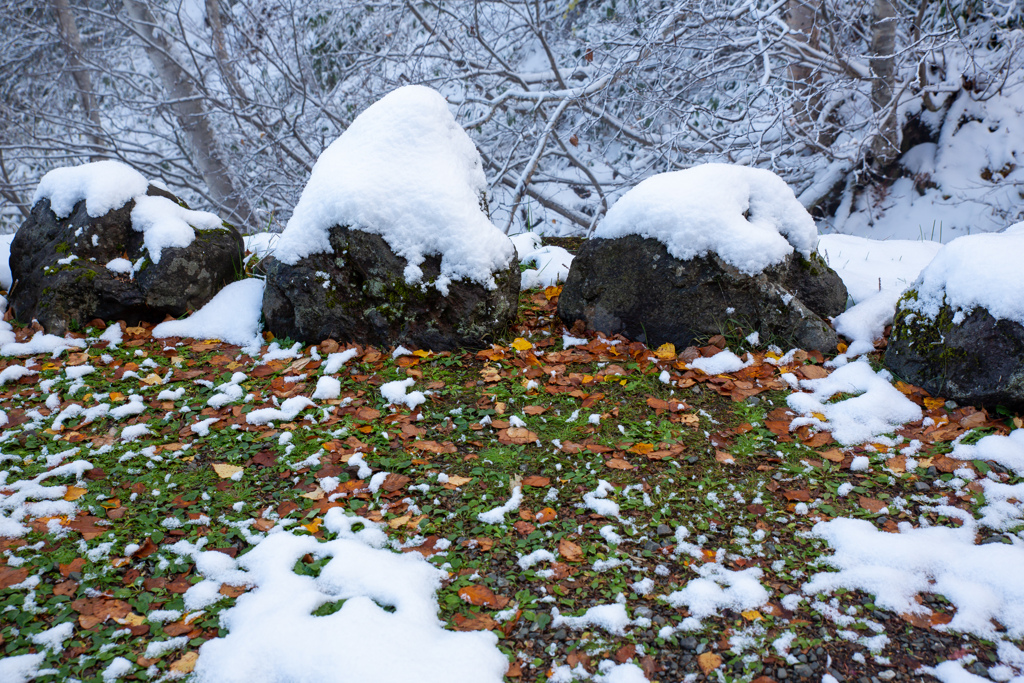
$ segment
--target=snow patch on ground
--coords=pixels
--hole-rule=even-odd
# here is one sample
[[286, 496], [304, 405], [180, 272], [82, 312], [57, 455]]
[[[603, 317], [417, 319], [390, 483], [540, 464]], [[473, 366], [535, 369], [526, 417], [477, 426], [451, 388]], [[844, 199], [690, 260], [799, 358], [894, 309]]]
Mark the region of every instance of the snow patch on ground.
[[[807, 424], [832, 432], [833, 439], [844, 445], [860, 444], [877, 439], [902, 425], [922, 418], [922, 410], [891, 385], [889, 373], [885, 370], [875, 373], [866, 361], [857, 361], [843, 366], [821, 379], [801, 380], [800, 385], [811, 393], [792, 393], [787, 400], [789, 407], [805, 416], [792, 421], [791, 429]], [[827, 402], [838, 393], [855, 394], [851, 397], [834, 403]], [[814, 415], [824, 415], [824, 421]]]
[[217, 339], [240, 346], [254, 353], [260, 348], [262, 340], [259, 334], [264, 284], [261, 279], [249, 278], [229, 284], [222, 289], [203, 307], [185, 319], [163, 322], [154, 328], [152, 334], [154, 338], [181, 337], [200, 339]]
[[[342, 683], [373, 680], [382, 683], [414, 680], [444, 682], [501, 683], [508, 663], [497, 647], [497, 637], [489, 632], [454, 633], [441, 628], [435, 595], [445, 574], [414, 553], [397, 553], [384, 549], [387, 534], [370, 521], [345, 516], [339, 508], [329, 509], [323, 524], [338, 537], [324, 543], [312, 537], [275, 533], [236, 561], [216, 551], [197, 553], [197, 567], [205, 579], [189, 591], [205, 584], [254, 586], [220, 617], [229, 635], [206, 642], [201, 648], [193, 678], [196, 683], [278, 683], [302, 672], [302, 679]], [[293, 573], [293, 565], [306, 554], [329, 559], [317, 578]], [[312, 616], [314, 609], [343, 600], [341, 609], [327, 616]], [[207, 566], [198, 560], [207, 556], [218, 556]], [[328, 656], [311, 657], [309, 653], [333, 653]], [[366, 527], [359, 531], [352, 531], [357, 524]]]

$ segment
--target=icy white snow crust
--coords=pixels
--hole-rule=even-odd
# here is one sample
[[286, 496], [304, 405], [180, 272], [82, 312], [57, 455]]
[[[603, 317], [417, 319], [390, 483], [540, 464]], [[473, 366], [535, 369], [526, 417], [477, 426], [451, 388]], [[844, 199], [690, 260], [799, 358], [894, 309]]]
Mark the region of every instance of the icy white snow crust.
[[107, 160], [71, 167], [58, 168], [44, 174], [32, 198], [32, 205], [43, 199], [49, 199], [53, 211], [59, 220], [69, 216], [77, 203], [85, 199], [87, 214], [92, 217], [100, 217], [113, 210], [119, 209], [136, 196], [146, 194], [149, 183], [141, 173], [118, 161]]
[[956, 312], [967, 314], [976, 307], [985, 308], [996, 320], [1005, 319], [1024, 325], [1024, 268], [1021, 261], [1024, 256], [1024, 223], [1018, 223], [999, 233], [969, 235], [957, 238], [943, 247], [928, 266], [924, 268], [914, 286], [918, 294], [917, 300], [906, 302], [904, 306], [930, 318], [937, 316], [942, 305], [946, 303]]
[[[311, 536], [297, 536], [284, 532], [272, 534], [237, 560], [215, 551], [203, 552], [187, 543], [178, 543], [176, 551], [193, 556], [204, 580], [186, 592], [186, 604], [211, 592], [215, 600], [221, 584], [254, 586], [220, 617], [229, 635], [203, 644], [192, 680], [198, 683], [282, 683], [286, 681], [365, 682], [436, 681], [440, 683], [501, 683], [508, 665], [505, 656], [496, 648], [497, 637], [488, 631], [459, 633], [444, 630], [437, 614], [436, 592], [446, 574], [425, 561], [418, 553], [397, 553], [384, 548], [388, 538], [375, 523], [347, 516], [335, 507], [325, 515], [324, 526], [339, 536], [324, 543]], [[292, 567], [306, 554], [330, 559], [317, 578], [295, 574]], [[327, 616], [312, 616], [312, 612], [324, 604], [345, 601], [340, 610]], [[366, 527], [353, 532], [353, 525]]]
[[320, 155], [299, 201], [277, 245], [274, 256], [291, 266], [307, 255], [330, 252], [329, 228], [341, 225], [382, 236], [395, 253], [407, 259], [406, 280], [410, 285], [422, 282], [420, 265], [429, 254], [441, 255], [441, 275], [434, 285], [444, 294], [450, 281], [464, 278], [494, 288], [494, 273], [507, 267], [514, 255], [513, 243], [491, 223], [479, 204], [487, 188], [479, 154], [469, 137], [457, 123], [440, 93], [423, 86], [406, 86], [393, 91], [360, 114], [348, 129]]
[[760, 273], [767, 267], [780, 263], [795, 250], [808, 259], [816, 247], [818, 235], [815, 223], [782, 179], [768, 170], [724, 164], [706, 164], [679, 171], [659, 174], [645, 180], [628, 192], [612, 206], [593, 235], [598, 238], [616, 238], [628, 235], [636, 235], [661, 241], [673, 257], [684, 261], [714, 252], [727, 263], [749, 275]]

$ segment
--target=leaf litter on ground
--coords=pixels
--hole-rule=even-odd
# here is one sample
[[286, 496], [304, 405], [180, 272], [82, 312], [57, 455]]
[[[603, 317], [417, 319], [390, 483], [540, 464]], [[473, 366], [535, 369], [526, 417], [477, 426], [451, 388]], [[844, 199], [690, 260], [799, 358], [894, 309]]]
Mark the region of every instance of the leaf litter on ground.
[[[94, 324], [68, 342], [2, 360], [3, 431], [0, 435], [1, 680], [15, 680], [408, 680], [637, 681], [918, 680], [929, 675], [944, 680], [1008, 680], [1023, 673], [1024, 579], [1020, 576], [1024, 455], [1020, 417], [953, 405], [879, 372], [871, 355], [833, 369], [819, 353], [757, 348], [718, 336], [688, 350], [565, 332], [554, 315], [559, 287], [523, 292], [520, 320], [507, 339], [477, 352], [361, 348], [328, 340], [311, 347], [273, 339], [257, 352], [210, 339], [153, 338], [152, 327]], [[37, 330], [19, 328], [15, 342], [27, 342]]]

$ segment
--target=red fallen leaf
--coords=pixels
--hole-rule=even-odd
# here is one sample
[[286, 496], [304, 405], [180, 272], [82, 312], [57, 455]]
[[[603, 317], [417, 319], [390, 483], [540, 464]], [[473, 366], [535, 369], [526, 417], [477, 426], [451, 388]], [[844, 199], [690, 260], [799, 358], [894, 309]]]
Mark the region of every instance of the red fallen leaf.
[[879, 500], [863, 496], [859, 496], [859, 502], [862, 507], [872, 513], [877, 513], [887, 507], [885, 503]]
[[526, 521], [517, 521], [513, 526], [517, 533], [523, 536], [525, 536], [533, 532], [536, 527], [532, 524]]
[[151, 555], [158, 550], [158, 546], [149, 538], [146, 538], [139, 549], [133, 556], [140, 559], [143, 559]]
[[528, 429], [520, 427], [509, 427], [498, 432], [498, 439], [500, 443], [515, 445], [522, 445], [532, 443], [538, 440], [538, 435], [534, 432]]
[[71, 562], [66, 564], [59, 564], [59, 570], [62, 576], [66, 578], [72, 573], [80, 572], [84, 566], [86, 561], [84, 558], [78, 557]]
[[563, 537], [559, 542], [558, 547], [558, 552], [566, 562], [581, 562], [583, 559], [583, 552], [581, 546]]
[[276, 465], [277, 459], [275, 454], [269, 450], [264, 450], [257, 453], [252, 459], [253, 463], [262, 467], [271, 467]]
[[791, 490], [783, 491], [783, 495], [788, 501], [805, 502], [810, 501], [811, 495], [809, 490], [803, 489], [805, 490]]
[[557, 512], [553, 508], [547, 507], [537, 513], [536, 518], [539, 523], [543, 524], [552, 521], [557, 518]]
[[567, 662], [570, 667], [574, 668], [581, 663], [586, 668], [590, 667], [591, 656], [585, 652], [574, 650], [567, 655]]
[[11, 586], [22, 582], [29, 576], [28, 568], [16, 568], [6, 567], [0, 567], [0, 589], [5, 589]]
[[590, 408], [599, 401], [606, 397], [604, 393], [595, 393], [590, 395], [582, 401], [581, 408], [586, 409]]
[[490, 589], [485, 586], [479, 585], [470, 585], [459, 589], [458, 594], [463, 601], [475, 606], [482, 606], [495, 609], [503, 609], [509, 602], [509, 598], [497, 595]]
[[537, 475], [531, 475], [524, 478], [522, 482], [523, 486], [536, 487], [548, 487], [550, 484], [550, 478]]
[[355, 411], [354, 416], [357, 420], [366, 421], [374, 420], [380, 417], [381, 412], [373, 408], [366, 406], [364, 406], [359, 408]]
[[427, 441], [416, 441], [411, 444], [411, 448], [415, 449], [439, 454], [444, 453], [455, 453], [457, 450], [453, 443], [449, 443], [441, 444], [436, 441], [429, 440]]
[[454, 627], [456, 631], [468, 631], [491, 630], [498, 627], [497, 622], [489, 616], [484, 614], [467, 617], [461, 614], [456, 614], [453, 619], [455, 623]]
[[634, 466], [626, 460], [618, 458], [612, 458], [605, 461], [605, 466], [609, 467], [609, 468], [627, 471], [634, 469]]
[[521, 664], [518, 659], [510, 664], [506, 673], [505, 676], [511, 678], [518, 678], [522, 676]]
[[747, 509], [750, 513], [758, 516], [767, 514], [767, 509], [765, 506], [758, 504], [752, 504], [747, 506]]
[[[79, 584], [72, 580], [66, 580], [55, 585], [53, 591], [55, 595], [67, 596], [68, 597], [75, 595]], [[2, 585], [2, 581], [0, 581], [0, 587], [6, 587]]]
[[625, 644], [615, 652], [614, 659], [620, 663], [624, 663], [631, 659], [636, 654], [636, 646], [633, 644]]
[[780, 420], [766, 420], [764, 424], [767, 429], [777, 436], [788, 436], [789, 432], [789, 427], [790, 421]]
[[248, 587], [240, 586], [231, 586], [227, 584], [223, 584], [219, 589], [219, 593], [228, 597], [237, 598], [248, 590]]
[[387, 492], [392, 493], [403, 489], [408, 485], [411, 480], [410, 477], [395, 473], [389, 473], [380, 487]]
[[812, 448], [816, 448], [833, 443], [833, 438], [829, 432], [818, 432], [807, 439], [802, 440], [804, 444]]
[[179, 621], [168, 623], [163, 626], [163, 630], [168, 636], [175, 637], [187, 634], [193, 630], [194, 626], [193, 624], [185, 624], [184, 621], [179, 620]]

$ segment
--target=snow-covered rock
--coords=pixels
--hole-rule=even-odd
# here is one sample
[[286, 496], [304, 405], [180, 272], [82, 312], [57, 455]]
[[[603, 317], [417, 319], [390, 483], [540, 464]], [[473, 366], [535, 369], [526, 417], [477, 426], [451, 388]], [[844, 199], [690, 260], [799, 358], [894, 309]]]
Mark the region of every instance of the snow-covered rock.
[[321, 154], [293, 215], [266, 264], [267, 282], [263, 311], [269, 331], [312, 343], [328, 338], [382, 346], [402, 344], [443, 350], [461, 346], [479, 346], [516, 317], [520, 279], [518, 262], [512, 242], [490, 222], [486, 212], [486, 183], [480, 158], [471, 140], [455, 121], [442, 95], [421, 85], [397, 89], [361, 113], [345, 132]]
[[1019, 263], [1024, 250], [1024, 222], [1007, 228], [1004, 232], [972, 235], [957, 238], [942, 248], [899, 302], [885, 358], [886, 363], [898, 376], [931, 392], [964, 403], [1024, 408], [1024, 285], [1024, 270]]
[[655, 346], [670, 341], [681, 349], [697, 339], [729, 331], [746, 335], [752, 332], [781, 345], [831, 351], [838, 338], [825, 320], [844, 311], [848, 292], [840, 279], [816, 251], [817, 231], [813, 221], [781, 179], [765, 170], [718, 164], [709, 164], [650, 178], [623, 196], [575, 258], [559, 301], [558, 314], [568, 326], [581, 319], [587, 328], [610, 334], [619, 333]]
[[11, 241], [9, 261], [12, 279], [19, 281], [9, 300], [17, 320], [28, 322], [36, 317], [47, 331], [62, 334], [72, 325], [83, 326], [92, 319], [160, 322], [167, 314], [176, 317], [203, 306], [242, 269], [242, 239], [236, 230], [211, 213], [189, 210], [177, 197], [149, 183], [142, 175], [120, 162], [107, 161], [57, 169], [46, 174], [38, 185], [33, 212]]

